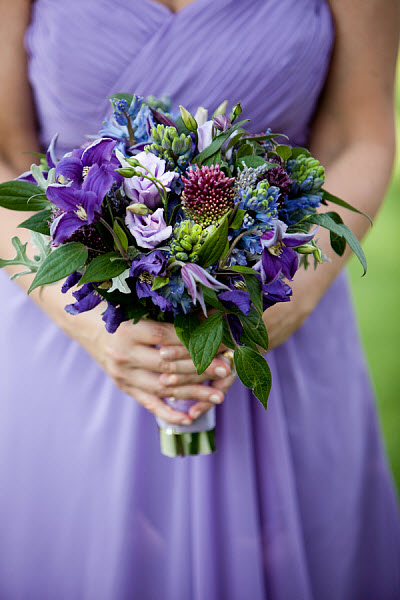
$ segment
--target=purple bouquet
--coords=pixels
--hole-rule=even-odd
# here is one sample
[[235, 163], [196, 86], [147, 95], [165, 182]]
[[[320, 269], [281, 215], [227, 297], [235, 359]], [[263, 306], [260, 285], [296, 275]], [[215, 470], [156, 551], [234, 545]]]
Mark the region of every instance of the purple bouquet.
[[[250, 135], [246, 130], [239, 103], [227, 117], [225, 102], [209, 120], [206, 109], [200, 108], [194, 116], [181, 106], [180, 113], [172, 114], [169, 99], [117, 94], [111, 98], [113, 116], [104, 122], [98, 138], [56, 160], [54, 148], [56, 137], [39, 164], [13, 181], [0, 185], [0, 206], [15, 210], [34, 211], [34, 215], [19, 225], [30, 230], [39, 254], [31, 258], [17, 236], [12, 239], [17, 254], [13, 260], [0, 260], [0, 267], [17, 263], [25, 268], [21, 274], [36, 273], [29, 290], [63, 280], [62, 291], [74, 288], [75, 303], [66, 306], [67, 313], [78, 314], [104, 303], [103, 317], [107, 331], [114, 333], [122, 321], [146, 318], [174, 323], [177, 334], [187, 348], [200, 375], [209, 366], [222, 344], [232, 350], [237, 375], [266, 408], [272, 377], [263, 353], [268, 350], [268, 335], [262, 317], [264, 310], [278, 302], [289, 302], [292, 292], [289, 284], [299, 267], [320, 264], [325, 258], [314, 237], [319, 226], [329, 229], [332, 249], [342, 256], [347, 242], [367, 270], [364, 254], [356, 238], [336, 212], [318, 212], [318, 208], [330, 202], [360, 212], [323, 189], [324, 169], [306, 148], [291, 147], [281, 134]], [[189, 426], [171, 426], [159, 420], [161, 451], [170, 456], [214, 452], [215, 408]], [[178, 401], [180, 410], [188, 411], [193, 401]]]

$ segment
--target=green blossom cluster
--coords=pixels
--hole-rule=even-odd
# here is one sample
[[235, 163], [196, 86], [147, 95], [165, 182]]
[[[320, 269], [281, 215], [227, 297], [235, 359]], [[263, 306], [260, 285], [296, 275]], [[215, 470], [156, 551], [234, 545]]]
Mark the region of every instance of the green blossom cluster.
[[297, 158], [288, 161], [287, 168], [292, 178], [297, 181], [301, 188], [306, 187], [309, 189], [305, 190], [310, 193], [315, 193], [319, 191], [324, 183], [325, 177], [324, 167], [314, 158], [305, 154], [300, 154]]
[[190, 161], [192, 150], [192, 141], [191, 137], [184, 134], [179, 135], [178, 131], [174, 127], [170, 126], [159, 125], [151, 130], [153, 143], [146, 146], [145, 150], [153, 154], [166, 161], [166, 168], [169, 170], [180, 170], [186, 168]]
[[170, 250], [172, 255], [176, 257], [177, 260], [196, 262], [198, 253], [206, 238], [210, 233], [209, 229], [205, 229], [200, 225], [191, 220], [182, 220], [174, 229], [173, 238], [170, 244]]

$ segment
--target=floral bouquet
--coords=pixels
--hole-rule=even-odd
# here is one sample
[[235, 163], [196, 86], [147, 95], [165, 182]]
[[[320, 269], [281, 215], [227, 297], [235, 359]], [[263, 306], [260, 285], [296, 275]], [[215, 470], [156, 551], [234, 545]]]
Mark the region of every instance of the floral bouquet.
[[[12, 260], [0, 260], [0, 267], [18, 264], [25, 270], [13, 276], [35, 273], [29, 291], [64, 279], [63, 292], [73, 287], [76, 302], [65, 307], [71, 315], [92, 309], [102, 301], [106, 307], [102, 317], [108, 332], [115, 332], [121, 322], [146, 318], [174, 323], [177, 334], [190, 353], [199, 374], [203, 373], [223, 345], [231, 349], [238, 377], [266, 407], [271, 385], [271, 373], [263, 354], [268, 348], [268, 334], [262, 318], [264, 310], [278, 302], [289, 302], [292, 291], [289, 284], [301, 264], [306, 269], [311, 259], [315, 265], [326, 260], [314, 237], [319, 226], [329, 229], [332, 249], [341, 256], [348, 242], [366, 270], [365, 256], [356, 238], [336, 212], [318, 212], [319, 206], [335, 203], [359, 213], [356, 209], [322, 189], [325, 170], [308, 150], [281, 142], [287, 137], [269, 132], [255, 136], [246, 131], [244, 120], [239, 120], [241, 105], [237, 104], [228, 117], [224, 102], [209, 120], [206, 109], [200, 108], [194, 116], [181, 106], [180, 113], [172, 113], [169, 99], [144, 98], [128, 94], [117, 94], [110, 98], [114, 115], [105, 121], [97, 138], [57, 160], [54, 149], [56, 136], [38, 164], [15, 180], [0, 185], [0, 206], [35, 213], [19, 226], [29, 229], [39, 253], [31, 259], [18, 237], [11, 239], [17, 254]], [[215, 407], [189, 426], [172, 426], [158, 419], [162, 453], [172, 456], [214, 452]], [[177, 409], [188, 412], [193, 400], [175, 402]]]

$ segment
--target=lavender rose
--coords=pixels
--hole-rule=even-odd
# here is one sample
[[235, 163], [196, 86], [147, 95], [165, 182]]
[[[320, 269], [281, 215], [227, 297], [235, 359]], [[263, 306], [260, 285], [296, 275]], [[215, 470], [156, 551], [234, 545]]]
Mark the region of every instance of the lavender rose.
[[[133, 201], [142, 203], [152, 210], [162, 206], [162, 201], [159, 190], [155, 184], [146, 177], [136, 176], [130, 178], [124, 179], [124, 189], [127, 196]], [[146, 152], [142, 152], [134, 156], [141, 166], [135, 167], [136, 171], [143, 173], [143, 175], [156, 178], [165, 188], [169, 193], [171, 183], [178, 177], [178, 173], [173, 171], [165, 171], [166, 162], [153, 154]], [[118, 152], [117, 155], [123, 167], [130, 168], [132, 167]]]
[[166, 225], [163, 214], [163, 208], [158, 208], [153, 214], [143, 215], [132, 214], [128, 209], [125, 220], [126, 224], [139, 246], [143, 248], [153, 249], [162, 242], [168, 239], [172, 233], [172, 227]]

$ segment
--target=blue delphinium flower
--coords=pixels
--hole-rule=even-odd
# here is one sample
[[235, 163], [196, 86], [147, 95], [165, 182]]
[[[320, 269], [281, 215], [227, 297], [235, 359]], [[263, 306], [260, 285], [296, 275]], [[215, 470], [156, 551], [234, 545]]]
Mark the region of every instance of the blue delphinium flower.
[[159, 289], [158, 292], [169, 302], [172, 307], [172, 311], [175, 317], [178, 313], [182, 312], [186, 314], [189, 313], [193, 306], [193, 301], [185, 289], [185, 285], [182, 279], [179, 275], [175, 274], [171, 276], [167, 285]]
[[279, 218], [288, 225], [292, 225], [297, 223], [303, 219], [306, 215], [315, 213], [322, 200], [322, 196], [315, 194], [305, 194], [299, 197], [285, 197], [284, 201], [279, 212]]
[[269, 225], [272, 221], [272, 220], [277, 218], [277, 211], [279, 204], [278, 200], [280, 195], [280, 191], [279, 188], [270, 185], [267, 180], [261, 180], [256, 186], [245, 189], [239, 188], [238, 190], [239, 202], [239, 208], [245, 210], [253, 217], [256, 224], [262, 224]]
[[246, 211], [241, 226], [230, 235], [230, 239], [235, 238], [246, 231], [250, 232], [242, 237], [230, 256], [227, 264], [230, 266], [237, 264], [245, 266], [247, 264], [246, 253], [253, 255], [261, 254], [263, 249], [260, 240], [261, 233], [271, 228], [273, 221], [277, 218], [279, 203], [280, 191], [279, 187], [271, 186], [266, 179], [258, 182], [256, 186], [244, 188], [240, 187], [237, 192], [239, 203], [239, 208]]

